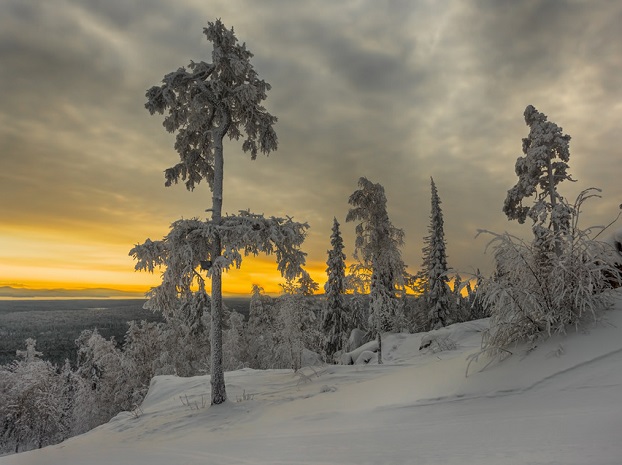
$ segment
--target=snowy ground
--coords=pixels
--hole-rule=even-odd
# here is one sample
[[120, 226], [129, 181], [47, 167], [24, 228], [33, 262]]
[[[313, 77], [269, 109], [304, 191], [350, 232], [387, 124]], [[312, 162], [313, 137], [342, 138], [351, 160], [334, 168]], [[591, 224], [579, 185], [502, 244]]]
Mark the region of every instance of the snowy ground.
[[[487, 366], [485, 358], [471, 364], [465, 377], [469, 356], [479, 349], [484, 320], [452, 326], [442, 334], [450, 335], [457, 348], [436, 353], [419, 351], [422, 335], [395, 334], [384, 339], [385, 365], [310, 367], [298, 375], [286, 370], [253, 371], [248, 369], [227, 373], [229, 401], [222, 406], [201, 408], [202, 396], [208, 398], [209, 378], [155, 377], [139, 417], [124, 412], [107, 424], [57, 446], [0, 458], [0, 465], [68, 464], [72, 465], [147, 464], [151, 465], [262, 464], [453, 464], [502, 465], [507, 464], [622, 465], [622, 303], [602, 321], [564, 338], [558, 336], [536, 346], [517, 347], [506, 361]], [[182, 404], [188, 402], [199, 410]]]

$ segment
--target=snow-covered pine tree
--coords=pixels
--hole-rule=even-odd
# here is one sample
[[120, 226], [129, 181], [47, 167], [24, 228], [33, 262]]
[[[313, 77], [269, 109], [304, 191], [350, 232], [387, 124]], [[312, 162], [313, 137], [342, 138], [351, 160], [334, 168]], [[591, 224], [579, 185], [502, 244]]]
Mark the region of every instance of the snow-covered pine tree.
[[297, 280], [296, 292], [304, 296], [312, 296], [319, 288], [319, 284], [315, 282], [307, 272], [303, 272], [301, 276]]
[[[136, 269], [152, 272], [160, 265], [165, 268], [162, 278], [162, 284], [151, 289], [148, 295], [150, 299], [148, 303], [149, 308], [162, 310], [165, 315], [175, 313], [189, 305], [193, 310], [190, 314], [206, 306], [208, 299], [205, 293], [206, 280], [201, 274], [201, 263], [209, 256], [213, 246], [213, 239], [217, 234], [224, 251], [211, 265], [209, 272], [213, 277], [215, 272], [221, 273], [233, 267], [240, 268], [243, 255], [264, 253], [268, 255], [275, 255], [278, 269], [285, 278], [293, 279], [301, 273], [306, 254], [299, 249], [305, 238], [308, 225], [295, 222], [290, 218], [268, 218], [241, 210], [237, 216], [223, 216], [217, 225], [213, 220], [201, 221], [197, 219], [179, 220], [172, 225], [169, 234], [161, 241], [152, 241], [148, 239], [145, 243], [136, 245], [129, 253], [137, 260]], [[221, 355], [212, 358], [211, 372], [214, 373], [214, 360], [222, 367], [222, 338], [220, 344], [214, 344], [213, 339], [216, 332], [213, 326], [220, 320], [215, 319], [212, 311], [212, 350], [219, 350]], [[224, 393], [213, 387], [220, 396]]]
[[361, 176], [358, 183], [359, 187], [349, 198], [349, 203], [352, 207], [347, 214], [346, 221], [359, 221], [355, 228], [356, 236], [354, 257], [359, 260], [361, 265], [372, 270], [370, 289], [371, 327], [376, 334], [378, 341], [378, 363], [382, 364], [382, 342], [381, 333], [397, 329], [396, 322], [399, 318], [400, 305], [397, 293], [404, 283], [405, 266], [401, 257], [400, 246], [403, 245], [404, 231], [393, 226], [389, 219], [386, 206], [387, 201], [383, 185], [373, 183]]
[[310, 299], [310, 284], [316, 284], [312, 288], [318, 287], [316, 283], [311, 279], [307, 272], [303, 272], [302, 276], [295, 282], [291, 279], [282, 284], [283, 294], [277, 298], [278, 322], [277, 346], [273, 349], [276, 354], [275, 362], [279, 366], [283, 367], [287, 366], [297, 371], [302, 367], [304, 350], [319, 347], [320, 343], [319, 325]]
[[120, 411], [132, 409], [133, 375], [125, 369], [123, 355], [115, 345], [114, 339], [105, 340], [96, 330], [83, 330], [76, 342], [78, 347], [76, 377], [79, 382], [76, 394], [74, 412], [78, 412], [82, 416], [77, 419], [76, 432], [81, 433], [85, 432], [108, 421]]
[[272, 297], [265, 294], [264, 288], [256, 284], [252, 284], [251, 291], [251, 295], [249, 305], [249, 327], [257, 327], [268, 326], [273, 327], [274, 319], [274, 315], [272, 311], [273, 301]]
[[272, 361], [277, 331], [277, 312], [273, 298], [265, 294], [263, 288], [257, 284], [252, 285], [249, 307], [249, 315], [247, 327], [248, 339], [248, 360], [250, 368], [259, 369], [264, 369], [273, 367]]
[[[151, 114], [168, 112], [163, 121], [167, 131], [177, 133], [175, 146], [181, 161], [165, 171], [166, 186], [184, 180], [187, 188], [191, 190], [202, 180], [206, 180], [212, 191], [212, 222], [182, 221], [174, 224], [169, 238], [177, 232], [190, 229], [203, 237], [185, 242], [181, 256], [174, 257], [177, 251], [168, 248], [166, 240], [149, 247], [134, 248], [131, 253], [139, 259], [138, 269], [151, 269], [155, 266], [176, 264], [180, 267], [166, 279], [155, 294], [165, 294], [170, 304], [188, 296], [189, 285], [195, 278], [199, 261], [212, 262], [208, 272], [211, 279], [211, 404], [219, 404], [227, 400], [222, 363], [222, 334], [223, 314], [221, 273], [235, 262], [239, 267], [240, 253], [276, 252], [281, 272], [295, 276], [305, 258], [297, 248], [304, 238], [305, 225], [278, 219], [267, 225], [261, 216], [249, 214], [222, 218], [223, 188], [223, 141], [225, 137], [237, 140], [244, 134], [243, 150], [250, 153], [253, 160], [260, 151], [266, 155], [277, 148], [277, 137], [273, 127], [277, 120], [261, 104], [270, 88], [269, 84], [259, 78], [250, 61], [252, 54], [244, 44], [239, 45], [233, 29], [227, 30], [220, 20], [208, 23], [204, 33], [213, 46], [212, 63], [191, 62], [187, 70], [183, 67], [166, 75], [161, 86], [155, 86], [148, 90], [146, 107]], [[295, 236], [281, 236], [286, 228]], [[289, 250], [282, 251], [281, 245], [290, 246]], [[273, 240], [267, 234], [274, 231]]]
[[365, 267], [359, 262], [350, 265], [345, 279], [346, 297], [347, 307], [349, 312], [350, 326], [352, 329], [356, 328], [365, 332], [369, 332], [370, 319], [369, 294], [371, 279], [371, 270]]
[[455, 323], [468, 321], [469, 318], [467, 304], [467, 299], [463, 298], [462, 293], [462, 289], [466, 286], [468, 286], [468, 282], [464, 283], [459, 273], [456, 273], [453, 280], [451, 297], [452, 301], [452, 307], [450, 311], [453, 315], [453, 321]]
[[[561, 253], [563, 236], [569, 228], [573, 212], [569, 210], [570, 206], [557, 191], [557, 185], [564, 180], [572, 180], [568, 173], [569, 149], [570, 136], [562, 133], [562, 129], [554, 123], [547, 121], [547, 116], [537, 111], [532, 105], [525, 108], [524, 116], [526, 124], [530, 127], [529, 136], [523, 139], [522, 150], [525, 156], [516, 158], [515, 171], [519, 179], [516, 185], [509, 190], [502, 209], [510, 220], [515, 219], [522, 224], [528, 216], [533, 222], [533, 230], [535, 237], [534, 245], [545, 252], [544, 247], [551, 246], [558, 257]], [[522, 205], [525, 198], [535, 196], [532, 207]], [[550, 238], [553, 233], [554, 241]]]
[[236, 311], [231, 311], [228, 320], [228, 327], [224, 333], [223, 346], [224, 365], [226, 370], [235, 370], [247, 367], [248, 351], [246, 325], [244, 321], [244, 316]]
[[428, 236], [424, 237], [423, 260], [422, 272], [418, 276], [419, 285], [422, 290], [427, 309], [427, 330], [440, 328], [452, 322], [450, 313], [451, 305], [451, 291], [448, 286], [448, 273], [443, 214], [440, 206], [441, 201], [434, 181], [431, 177], [431, 209], [430, 224], [428, 230]]
[[152, 377], [159, 373], [161, 358], [166, 349], [163, 345], [163, 323], [149, 322], [143, 320], [139, 323], [135, 321], [129, 321], [123, 346], [123, 359], [127, 372], [131, 373], [130, 381], [135, 386], [133, 390], [132, 401], [133, 406], [139, 404], [147, 393]]
[[346, 288], [345, 275], [345, 255], [343, 251], [344, 247], [338, 221], [334, 218], [331, 237], [331, 244], [332, 248], [328, 250], [327, 269], [328, 278], [324, 287], [326, 300], [322, 318], [322, 329], [324, 340], [323, 348], [327, 361], [334, 362], [334, 355], [344, 349], [347, 341], [350, 324], [344, 298]]

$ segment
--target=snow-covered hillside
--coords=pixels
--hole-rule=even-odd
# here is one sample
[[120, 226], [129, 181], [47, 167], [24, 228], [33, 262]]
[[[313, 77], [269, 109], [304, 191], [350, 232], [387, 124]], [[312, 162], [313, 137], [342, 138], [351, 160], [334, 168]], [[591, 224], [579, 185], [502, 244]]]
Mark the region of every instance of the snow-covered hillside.
[[[73, 465], [146, 464], [152, 465], [259, 464], [454, 464], [501, 465], [505, 464], [622, 465], [622, 304], [604, 319], [566, 337], [555, 337], [536, 346], [517, 347], [505, 362], [490, 364], [484, 356], [468, 365], [469, 356], [478, 351], [485, 320], [455, 325], [439, 333], [428, 349], [419, 351], [423, 336], [428, 343], [431, 335], [392, 334], [384, 339], [385, 365], [332, 366], [305, 368], [298, 375], [286, 370], [257, 371], [248, 369], [227, 373], [229, 401], [218, 407], [202, 407], [209, 398], [209, 378], [155, 377], [140, 414], [121, 413], [112, 421], [86, 434], [44, 449], [0, 458], [0, 465], [68, 464]], [[439, 345], [449, 350], [437, 351]]]

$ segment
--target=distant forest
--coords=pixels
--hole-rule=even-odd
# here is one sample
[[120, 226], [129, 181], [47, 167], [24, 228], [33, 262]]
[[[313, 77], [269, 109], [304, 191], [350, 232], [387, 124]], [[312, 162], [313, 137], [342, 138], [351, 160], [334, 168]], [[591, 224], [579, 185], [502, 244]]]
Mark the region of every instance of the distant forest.
[[[77, 348], [75, 341], [83, 330], [96, 329], [106, 339], [113, 337], [117, 344], [122, 344], [130, 321], [148, 321], [159, 322], [164, 321], [160, 314], [142, 308], [146, 300], [138, 299], [85, 299], [57, 300], [23, 300], [0, 300], [0, 365], [7, 365], [16, 359], [16, 350], [23, 350], [26, 338], [37, 339], [37, 349], [43, 353], [42, 358], [60, 366], [68, 359], [75, 365]], [[226, 307], [248, 317], [250, 298], [224, 298]]]

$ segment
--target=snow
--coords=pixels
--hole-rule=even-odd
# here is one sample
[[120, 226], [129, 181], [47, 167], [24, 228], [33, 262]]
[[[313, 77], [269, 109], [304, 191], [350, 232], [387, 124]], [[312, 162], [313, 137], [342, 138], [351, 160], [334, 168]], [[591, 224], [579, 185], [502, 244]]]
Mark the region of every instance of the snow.
[[388, 334], [383, 337], [384, 365], [376, 365], [374, 357], [368, 365], [306, 367], [296, 374], [289, 370], [240, 370], [226, 373], [229, 400], [223, 405], [202, 408], [203, 401], [209, 403], [209, 378], [154, 377], [140, 414], [123, 412], [108, 423], [88, 433], [44, 449], [0, 458], [0, 465], [67, 464], [71, 465], [146, 464], [152, 465], [237, 464], [452, 464], [502, 465], [506, 464], [621, 465], [622, 459], [622, 300], [617, 308], [589, 327], [539, 343], [512, 348], [512, 355], [501, 362], [490, 363], [484, 356], [471, 360], [480, 349], [481, 331], [487, 327], [487, 319], [448, 326], [432, 340], [452, 340], [452, 350], [420, 349], [423, 338], [432, 339], [426, 334]]

